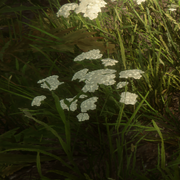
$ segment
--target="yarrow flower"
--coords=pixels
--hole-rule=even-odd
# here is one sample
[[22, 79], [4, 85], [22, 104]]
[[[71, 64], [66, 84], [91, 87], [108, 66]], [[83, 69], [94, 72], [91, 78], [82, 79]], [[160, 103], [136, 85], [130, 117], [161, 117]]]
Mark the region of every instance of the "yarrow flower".
[[140, 73], [144, 73], [144, 71], [138, 69], [134, 69], [132, 70], [128, 70], [122, 71], [118, 74], [120, 75], [119, 78], [126, 78], [131, 77], [135, 79], [140, 79], [142, 77]]
[[137, 0], [137, 4], [140, 5], [141, 3], [147, 1], [145, 0]]
[[[73, 101], [70, 106], [70, 110], [73, 111], [75, 111], [77, 108], [77, 100], [78, 102], [77, 98], [74, 102], [73, 99], [76, 97], [72, 98], [66, 98], [66, 100], [70, 102]], [[61, 106], [63, 109], [67, 109], [69, 112], [69, 107], [64, 103], [64, 99], [63, 99], [61, 100], [60, 101]]]
[[94, 49], [92, 50], [88, 51], [90, 52], [84, 52], [80, 55], [75, 58], [74, 61], [81, 61], [85, 59], [98, 59], [102, 57], [103, 55], [104, 54], [100, 54], [100, 50], [98, 49]]
[[81, 12], [84, 13], [84, 17], [89, 17], [89, 19], [93, 20], [93, 19], [97, 18], [99, 12], [101, 12], [101, 7], [105, 7], [105, 6], [107, 3], [105, 1], [101, 0], [80, 0], [81, 3], [80, 4], [75, 10], [76, 15], [77, 14]]
[[88, 73], [81, 79], [79, 80], [81, 81], [85, 79], [86, 79], [85, 82], [86, 84], [82, 89], [83, 92], [95, 92], [95, 90], [97, 90], [99, 86], [98, 84], [111, 85], [115, 84], [116, 81], [114, 80], [115, 76], [115, 74], [112, 74], [116, 72], [116, 70], [110, 69], [99, 69], [101, 70], [96, 70]]
[[[115, 79], [115, 74], [116, 70], [105, 69], [97, 70], [87, 73], [89, 69], [83, 69], [75, 74], [72, 79], [73, 80], [79, 79], [79, 81], [85, 81], [86, 85], [81, 89], [85, 92], [93, 92], [98, 89], [99, 84], [109, 85], [113, 85], [115, 82], [114, 77]], [[97, 17], [99, 12], [101, 12], [101, 7], [105, 7], [107, 3], [102, 0], [80, 0], [80, 4], [74, 3], [70, 3], [63, 5], [57, 13], [57, 17], [62, 16], [66, 18], [70, 15], [69, 11], [73, 10], [77, 14], [81, 12], [84, 13], [84, 17], [88, 17], [92, 20]], [[93, 97], [86, 100], [81, 103], [81, 113], [77, 117], [79, 121], [88, 120], [89, 116], [86, 112], [89, 110], [93, 110], [97, 107], [94, 103], [99, 99], [97, 97]], [[38, 83], [44, 83], [40, 85], [42, 88], [46, 88], [50, 90], [54, 90], [60, 85], [64, 83], [57, 80], [58, 76], [57, 75], [53, 75], [37, 82]], [[102, 57], [102, 55], [98, 49], [94, 50], [84, 53], [83, 53], [75, 58], [74, 61], [81, 61], [85, 59], [98, 59]], [[132, 77], [136, 79], [142, 78], [141, 73], [145, 73], [143, 71], [136, 69], [130, 70], [123, 71], [119, 73], [119, 78], [125, 78]], [[120, 102], [127, 104], [134, 104], [137, 102], [136, 98], [138, 97], [137, 95], [129, 92], [122, 92]], [[64, 100], [60, 100], [60, 103], [63, 109], [74, 111], [77, 109], [77, 100], [73, 101], [74, 98], [67, 98], [68, 101], [73, 103], [70, 104], [70, 109], [64, 102]], [[35, 106], [40, 106], [41, 102], [47, 97], [42, 95], [43, 96], [38, 96], [34, 98], [31, 104], [32, 106], [37, 105]], [[109, 58], [105, 59], [101, 59], [102, 63], [106, 66], [113, 66], [118, 61]], [[117, 85], [117, 89], [123, 87], [129, 83], [127, 82], [119, 82]], [[138, 5], [146, 0], [137, 0]], [[82, 95], [78, 98], [83, 98], [87, 97], [86, 95]], [[116, 0], [110, 0], [113, 2]]]
[[80, 113], [76, 116], [80, 122], [81, 121], [89, 120], [89, 116], [88, 113]]
[[81, 112], [87, 112], [88, 110], [92, 110], [96, 109], [96, 105], [94, 103], [97, 101], [98, 97], [92, 97], [86, 100], [81, 103]]
[[31, 104], [31, 106], [35, 106], [33, 105], [40, 106], [41, 104], [41, 100], [42, 102], [45, 98], [46, 100], [46, 96], [42, 95], [40, 96], [38, 96], [34, 98]]
[[[80, 13], [84, 13], [84, 17], [90, 17], [88, 18], [92, 20], [96, 18], [97, 18], [99, 12], [101, 12], [101, 9], [103, 6], [104, 8], [107, 3], [103, 0], [79, 0], [80, 2], [79, 6], [77, 3], [69, 3], [65, 4], [61, 7], [57, 13], [57, 17], [62, 16], [64, 16], [66, 18], [70, 15], [69, 11], [73, 9], [76, 14]], [[136, 0], [137, 4], [139, 5], [146, 0]], [[172, 11], [177, 10], [173, 8], [172, 8], [168, 9]], [[114, 2], [117, 0], [112, 0], [110, 1]]]
[[[79, 82], [84, 81], [85, 81], [86, 84], [82, 89], [83, 92], [95, 92], [95, 90], [98, 90], [99, 85], [97, 84], [112, 85], [115, 83], [114, 77], [115, 79], [115, 74], [116, 70], [108, 69], [103, 69], [97, 70], [87, 73], [89, 69], [85, 68], [75, 73], [72, 79], [72, 81], [78, 79], [79, 79]], [[80, 61], [86, 59], [98, 59], [102, 57], [102, 54], [98, 54], [100, 53], [100, 50], [96, 49], [92, 50], [88, 51], [90, 52], [83, 53], [75, 58], [74, 61]], [[108, 63], [114, 63], [118, 62], [115, 60], [111, 60], [110, 58], [103, 60], [106, 61]]]
[[[84, 81], [85, 85], [82, 89], [83, 92], [93, 92], [98, 89], [100, 84], [103, 84], [108, 86], [111, 85], [115, 84], [116, 81], [114, 79], [116, 70], [112, 69], [103, 69], [95, 70], [89, 73], [87, 68], [85, 68], [75, 73], [71, 81], [79, 79], [79, 82]], [[93, 103], [97, 102], [98, 98], [99, 97], [92, 97], [88, 99], [87, 99], [81, 103], [80, 107], [82, 112], [77, 115], [78, 120], [81, 121], [87, 120], [89, 119], [89, 115], [87, 113], [88, 110], [92, 110], [96, 109], [96, 105]], [[64, 83], [65, 82], [60, 82], [57, 80], [58, 76], [57, 75], [53, 75], [46, 78], [37, 82], [38, 83], [44, 83], [40, 86], [43, 88], [48, 88], [51, 92], [51, 90], [55, 90], [59, 85]], [[62, 108], [68, 110], [73, 111], [77, 110], [77, 105], [78, 99], [74, 100], [76, 96], [72, 97], [74, 98], [66, 98], [67, 101], [69, 101], [70, 106], [68, 107], [64, 99], [60, 99], [60, 104]], [[143, 71], [136, 69], [132, 70], [128, 70], [120, 72], [120, 78], [134, 77], [132, 78], [138, 79], [141, 77], [140, 73], [144, 73]], [[120, 95], [122, 96], [121, 97], [120, 102], [127, 104], [134, 104], [137, 102], [136, 98], [139, 97], [135, 94], [127, 92], [125, 97], [125, 92]], [[99, 54], [97, 54], [101, 52], [98, 50], [93, 50], [83, 54], [83, 57], [79, 56], [81, 60], [86, 58], [86, 54], [89, 58], [93, 51], [93, 56], [91, 56], [91, 59], [97, 59], [103, 56]], [[36, 105], [40, 107], [40, 102], [46, 98], [45, 96], [36, 96], [32, 102], [32, 106]], [[109, 58], [105, 59], [101, 61], [107, 64], [105, 65], [110, 65], [117, 63], [117, 61]], [[127, 82], [119, 82], [117, 85], [117, 89], [125, 86], [129, 83]], [[81, 99], [88, 97], [84, 94], [81, 94], [79, 97]], [[45, 84], [46, 81], [50, 87], [50, 88]]]
[[129, 104], [133, 105], [137, 102], [136, 98], [139, 96], [133, 93], [127, 92], [123, 92], [122, 94], [121, 92], [121, 97], [120, 102], [121, 102], [128, 105]]
[[80, 79], [79, 83], [80, 82], [84, 80], [86, 79], [84, 77], [86, 76], [88, 69], [86, 68], [84, 69], [83, 69], [75, 73], [72, 79], [72, 81], [78, 79]]
[[69, 11], [71, 10], [75, 10], [78, 6], [78, 4], [76, 3], [66, 3], [68, 4], [64, 4], [57, 13], [57, 15], [56, 13], [57, 17], [64, 16], [66, 18], [70, 15]]
[[[58, 86], [64, 83], [65, 82], [60, 82], [56, 79], [60, 76], [56, 75], [51, 75], [53, 76], [50, 76], [44, 79], [38, 81], [37, 83], [44, 83], [42, 84], [41, 85], [42, 88], [46, 88], [50, 90], [50, 91], [53, 90], [57, 89]], [[51, 87], [50, 89], [46, 84], [45, 81], [48, 82]]]
[[[77, 117], [79, 120], [80, 121], [88, 120], [89, 119], [89, 115], [86, 113], [88, 110], [92, 110], [96, 109], [96, 105], [94, 103], [97, 101], [98, 97], [93, 97], [91, 98], [90, 98], [82, 102], [80, 108], [81, 106], [81, 112], [83, 113], [79, 113], [77, 116]], [[75, 97], [73, 98], [66, 98], [67, 101], [68, 99], [68, 101], [73, 103], [70, 105], [70, 109], [71, 111], [75, 111], [77, 108], [77, 102], [78, 100], [73, 101], [73, 100]], [[64, 103], [64, 100], [60, 100], [60, 102], [62, 109], [67, 109], [69, 112], [69, 110], [68, 106]], [[87, 97], [87, 95], [80, 95], [79, 99], [80, 97], [81, 99]]]
[[176, 9], [174, 8], [169, 8], [170, 11], [176, 11]]
[[82, 99], [88, 96], [83, 94], [78, 97]]
[[103, 66], [112, 66], [116, 64], [117, 62], [118, 64], [118, 61], [108, 58], [100, 60], [104, 63], [101, 63], [105, 65]]
[[121, 88], [129, 84], [129, 82], [119, 82], [117, 85], [117, 89]]
[[57, 17], [62, 16], [64, 16], [66, 19], [69, 15], [69, 11], [73, 9], [76, 14], [80, 13], [84, 13], [84, 17], [90, 17], [88, 18], [92, 20], [96, 18], [97, 18], [99, 12], [101, 12], [101, 7], [105, 7], [105, 6], [107, 3], [105, 1], [101, 0], [80, 0], [80, 4], [79, 5], [76, 3], [68, 3], [63, 5], [57, 13]]

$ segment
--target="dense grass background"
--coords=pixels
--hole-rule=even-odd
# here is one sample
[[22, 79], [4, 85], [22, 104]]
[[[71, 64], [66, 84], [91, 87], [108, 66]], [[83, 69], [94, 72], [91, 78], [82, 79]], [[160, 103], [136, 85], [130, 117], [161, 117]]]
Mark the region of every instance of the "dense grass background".
[[[179, 118], [179, 71], [179, 7], [174, 12], [168, 11], [168, 4], [172, 3], [168, 1], [158, 1], [159, 6], [153, 1], [144, 2], [139, 7], [136, 3], [134, 9], [130, 3], [126, 2], [123, 7], [123, 0], [116, 3], [108, 3], [107, 8], [102, 8], [102, 12], [95, 21], [73, 13], [67, 18], [57, 18], [56, 13], [62, 4], [57, 1], [49, 1], [44, 3], [32, 0], [27, 2], [21, 1], [14, 3], [2, 1], [0, 5], [1, 16], [0, 23], [0, 117], [1, 128], [0, 145], [1, 151], [0, 155], [1, 173], [1, 179], [9, 178], [15, 175], [14, 179], [68, 179], [128, 179], [174, 179], [179, 178], [179, 132], [180, 127]], [[118, 64], [108, 68], [117, 70], [116, 82], [119, 82], [119, 72], [130, 69], [140, 69], [145, 72], [139, 80], [129, 78], [128, 91], [138, 93], [138, 102], [134, 105], [126, 105], [119, 103], [120, 95], [125, 89], [117, 90], [115, 85], [108, 87], [103, 85], [94, 93], [86, 93], [88, 97], [98, 96], [97, 110], [88, 112], [90, 117], [89, 121], [79, 122], [76, 117], [80, 111], [80, 107], [74, 112], [60, 109], [59, 100], [72, 97], [82, 93], [83, 82], [71, 81], [74, 74], [83, 68], [87, 68], [91, 71], [104, 68], [100, 60], [94, 61], [85, 60], [81, 62], [74, 62], [73, 59], [82, 53], [100, 46], [104, 58], [110, 58], [118, 60]], [[66, 82], [53, 92], [42, 88], [36, 82], [51, 75], [59, 75], [59, 81]], [[39, 107], [31, 105], [33, 98], [40, 95], [44, 95], [48, 98]], [[82, 32], [83, 27], [87, 31], [85, 36]], [[87, 35], [91, 36], [91, 41], [87, 40]], [[2, 4], [7, 3], [12, 9]], [[63, 39], [62, 44], [57, 38]], [[57, 172], [47, 172], [51, 169]], [[27, 111], [23, 113], [24, 107]], [[77, 40], [78, 36], [82, 41]], [[174, 2], [176, 6], [179, 2]], [[92, 37], [91, 32], [95, 32]], [[18, 4], [22, 3], [23, 7]]]

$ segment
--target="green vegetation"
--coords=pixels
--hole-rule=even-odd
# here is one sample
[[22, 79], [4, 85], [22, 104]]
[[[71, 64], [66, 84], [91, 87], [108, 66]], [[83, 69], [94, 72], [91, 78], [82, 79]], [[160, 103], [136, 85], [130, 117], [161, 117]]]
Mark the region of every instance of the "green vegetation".
[[[110, 2], [103, 7], [96, 18], [91, 19], [82, 13], [76, 14], [74, 10], [66, 17], [61, 16], [57, 17], [57, 13], [61, 7], [57, 0], [49, 1], [49, 8], [43, 8], [31, 1], [32, 7], [21, 6], [12, 8], [3, 0], [0, 4], [0, 122], [1, 131], [0, 140], [0, 174], [3, 179], [27, 166], [36, 165], [39, 176], [42, 180], [51, 179], [42, 173], [43, 163], [48, 161], [57, 160], [62, 164], [55, 169], [47, 169], [60, 179], [73, 180], [113, 180], [147, 179], [151, 180], [164, 179], [171, 180], [180, 179], [178, 164], [180, 160], [179, 154], [180, 150], [179, 141], [180, 137], [179, 106], [180, 76], [179, 47], [180, 43], [179, 32], [180, 28], [179, 19], [179, 2], [169, 2], [167, 7], [163, 6], [162, 1], [148, 0], [139, 5], [131, 0], [119, 1], [111, 6]], [[22, 12], [23, 10], [30, 10], [36, 15], [34, 19], [24, 22]], [[150, 161], [154, 153], [157, 158], [151, 167]], [[83, 115], [87, 120], [80, 119]], [[175, 11], [168, 9], [176, 7]], [[10, 15], [13, 11], [16, 15]], [[117, 88], [120, 82], [122, 86]], [[143, 151], [144, 147], [148, 152]]]

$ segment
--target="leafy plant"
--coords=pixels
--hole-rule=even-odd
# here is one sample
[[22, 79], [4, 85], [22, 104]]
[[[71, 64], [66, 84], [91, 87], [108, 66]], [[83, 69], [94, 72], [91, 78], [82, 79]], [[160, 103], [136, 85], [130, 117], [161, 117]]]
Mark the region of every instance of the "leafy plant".
[[[50, 179], [42, 173], [43, 162], [58, 160], [62, 166], [58, 169], [47, 170], [66, 179], [150, 179], [179, 179], [178, 165], [179, 161], [179, 127], [178, 117], [169, 110], [173, 103], [173, 94], [179, 92], [179, 40], [178, 31], [179, 25], [175, 19], [175, 15], [164, 8], [160, 2], [150, 0], [142, 3], [130, 1], [116, 2], [107, 13], [102, 10], [106, 5], [104, 1], [97, 1], [87, 5], [89, 10], [84, 7], [68, 5], [67, 9], [60, 8], [56, 14], [52, 11], [37, 14], [35, 19], [28, 23], [21, 22], [18, 18], [3, 20], [9, 29], [7, 36], [1, 33], [0, 49], [1, 65], [0, 92], [1, 118], [0, 122], [4, 130], [0, 137], [0, 154], [1, 174], [2, 178], [9, 176], [26, 166], [30, 166], [35, 163], [41, 179]], [[142, 154], [140, 150], [146, 145], [151, 143], [157, 145], [157, 163], [153, 168], [149, 168], [148, 156], [145, 163], [135, 157]], [[8, 8], [3, 5], [2, 12], [13, 11], [18, 12], [26, 8], [22, 6], [15, 9]], [[68, 17], [58, 17], [57, 15], [66, 15], [71, 11], [75, 11]], [[166, 160], [166, 153], [170, 153], [170, 161]], [[55, 150], [61, 151], [60, 155], [55, 154]], [[30, 7], [32, 11], [40, 7]], [[63, 170], [63, 165], [68, 168]], [[20, 30], [23, 25], [24, 31]], [[94, 14], [90, 11], [92, 7]]]

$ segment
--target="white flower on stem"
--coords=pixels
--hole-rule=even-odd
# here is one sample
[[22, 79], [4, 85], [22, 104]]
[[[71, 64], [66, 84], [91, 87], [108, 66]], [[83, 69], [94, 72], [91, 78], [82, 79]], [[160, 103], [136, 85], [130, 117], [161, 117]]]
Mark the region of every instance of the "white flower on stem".
[[129, 84], [129, 82], [119, 82], [117, 85], [117, 89], [121, 88]]
[[66, 18], [70, 15], [69, 11], [72, 10], [76, 9], [78, 6], [78, 4], [76, 3], [66, 3], [68, 4], [64, 4], [59, 10], [56, 15], [58, 16], [56, 17], [64, 16]]
[[[69, 11], [73, 9], [76, 14], [83, 12], [81, 13], [84, 13], [84, 17], [90, 17], [88, 18], [92, 20], [96, 18], [97, 18], [99, 12], [101, 12], [101, 7], [105, 7], [105, 6], [107, 3], [103, 0], [80, 0], [80, 4], [79, 5], [76, 3], [69, 3], [65, 4], [61, 7], [57, 13], [57, 17], [62, 16], [64, 16], [66, 18], [70, 15]], [[146, 0], [136, 0], [137, 4], [139, 5]], [[173, 8], [172, 8], [168, 9], [172, 11], [177, 10]], [[110, 0], [113, 2], [116, 0]]]
[[121, 102], [128, 105], [129, 104], [133, 105], [137, 102], [136, 98], [139, 96], [133, 93], [127, 92], [123, 92], [122, 94], [121, 92], [121, 97], [120, 102]]
[[88, 69], [86, 68], [84, 69], [83, 69], [75, 73], [72, 79], [72, 81], [78, 79], [80, 79], [79, 83], [80, 82], [84, 80], [86, 79], [84, 77], [86, 76]]
[[80, 82], [85, 80], [86, 85], [82, 88], [83, 92], [93, 92], [98, 89], [98, 84], [111, 85], [113, 85], [115, 82], [114, 77], [115, 79], [115, 74], [111, 74], [116, 72], [116, 70], [108, 69], [103, 69], [97, 70], [87, 73], [88, 69], [84, 69], [75, 73], [72, 79], [72, 81], [77, 79], [81, 79], [78, 81]]
[[87, 97], [88, 96], [83, 94], [78, 97], [82, 99]]
[[116, 70], [110, 69], [99, 69], [101, 70], [97, 70], [87, 73], [83, 79], [83, 80], [86, 79], [85, 82], [86, 84], [82, 89], [83, 92], [95, 92], [95, 90], [97, 90], [99, 86], [98, 85], [98, 84], [111, 85], [115, 84], [116, 81], [114, 80], [115, 76], [115, 74], [112, 74], [116, 72]]
[[87, 112], [88, 110], [92, 110], [96, 109], [96, 105], [93, 103], [97, 102], [98, 97], [92, 97], [86, 100], [81, 103], [81, 112]]
[[38, 96], [34, 98], [31, 104], [31, 106], [36, 106], [34, 105], [39, 106], [41, 105], [41, 100], [42, 102], [45, 98], [46, 100], [46, 96], [42, 95], [40, 96]]
[[[53, 90], [57, 89], [58, 86], [64, 83], [65, 82], [58, 82], [60, 81], [56, 78], [60, 77], [57, 75], [54, 75], [50, 76], [44, 79], [38, 81], [37, 83], [44, 83], [42, 84], [41, 85], [42, 88], [46, 88], [50, 90], [50, 91]], [[49, 88], [45, 82], [45, 81], [48, 82], [51, 88]]]
[[89, 116], [88, 113], [80, 113], [76, 116], [78, 119], [78, 121], [82, 121], [89, 120]]
[[81, 3], [79, 5], [75, 10], [76, 15], [77, 14], [81, 12], [84, 13], [84, 17], [88, 17], [92, 20], [96, 18], [97, 18], [99, 12], [101, 12], [101, 7], [105, 7], [105, 6], [107, 3], [105, 1], [101, 0], [80, 0]]
[[[117, 70], [107, 69], [95, 70], [95, 71], [87, 73], [88, 69], [85, 68], [85, 69], [79, 71], [75, 73], [72, 79], [72, 81], [78, 79], [80, 79], [79, 82], [86, 80], [85, 83], [87, 84], [82, 88], [83, 92], [93, 92], [99, 88], [98, 84], [111, 85], [113, 85], [115, 82], [114, 77], [115, 79], [115, 75], [111, 73], [115, 73], [116, 71]], [[100, 54], [100, 50], [98, 49], [94, 49], [88, 52], [84, 53], [83, 53], [75, 58], [74, 61], [81, 61], [85, 59], [98, 59], [102, 57], [102, 54]], [[118, 62], [115, 60], [108, 59], [110, 58], [107, 59], [103, 61], [105, 62], [105, 61], [112, 64]], [[111, 60], [111, 62], [109, 61]]]
[[145, 0], [137, 0], [137, 4], [140, 5], [141, 3], [147, 1]]
[[[77, 98], [74, 102], [73, 99], [75, 98], [66, 98], [66, 100], [70, 102], [73, 101], [70, 105], [70, 109], [71, 111], [75, 111], [77, 108], [77, 100], [78, 102]], [[63, 99], [61, 100], [60, 101], [60, 102], [62, 109], [67, 109], [69, 112], [69, 107], [64, 103], [64, 99]]]
[[116, 64], [117, 63], [119, 62], [113, 59], [107, 58], [105, 59], [100, 60], [103, 62], [101, 63], [105, 65], [103, 66], [112, 66]]
[[167, 9], [171, 11], [176, 11], [176, 9], [172, 8]]
[[79, 5], [75, 3], [69, 3], [65, 4], [61, 7], [57, 13], [57, 17], [62, 16], [64, 16], [66, 18], [70, 15], [69, 12], [71, 10], [75, 10], [73, 11], [77, 14], [82, 12], [83, 14], [84, 12], [84, 17], [88, 17], [92, 20], [96, 18], [97, 18], [99, 12], [101, 12], [101, 7], [105, 7], [106, 2], [102, 0], [80, 0], [80, 4]]
[[84, 52], [75, 58], [74, 61], [81, 61], [85, 59], [91, 59], [89, 60], [94, 59], [98, 59], [102, 57], [103, 55], [104, 54], [100, 54], [100, 50], [98, 49], [94, 49], [87, 52]]
[[82, 89], [83, 92], [96, 92], [94, 91], [98, 90], [99, 86], [97, 84], [93, 83], [86, 83], [86, 84]]
[[144, 73], [144, 71], [138, 69], [134, 69], [132, 70], [128, 70], [122, 71], [118, 74], [120, 75], [119, 78], [126, 78], [131, 77], [135, 79], [140, 79], [142, 77], [140, 73]]

